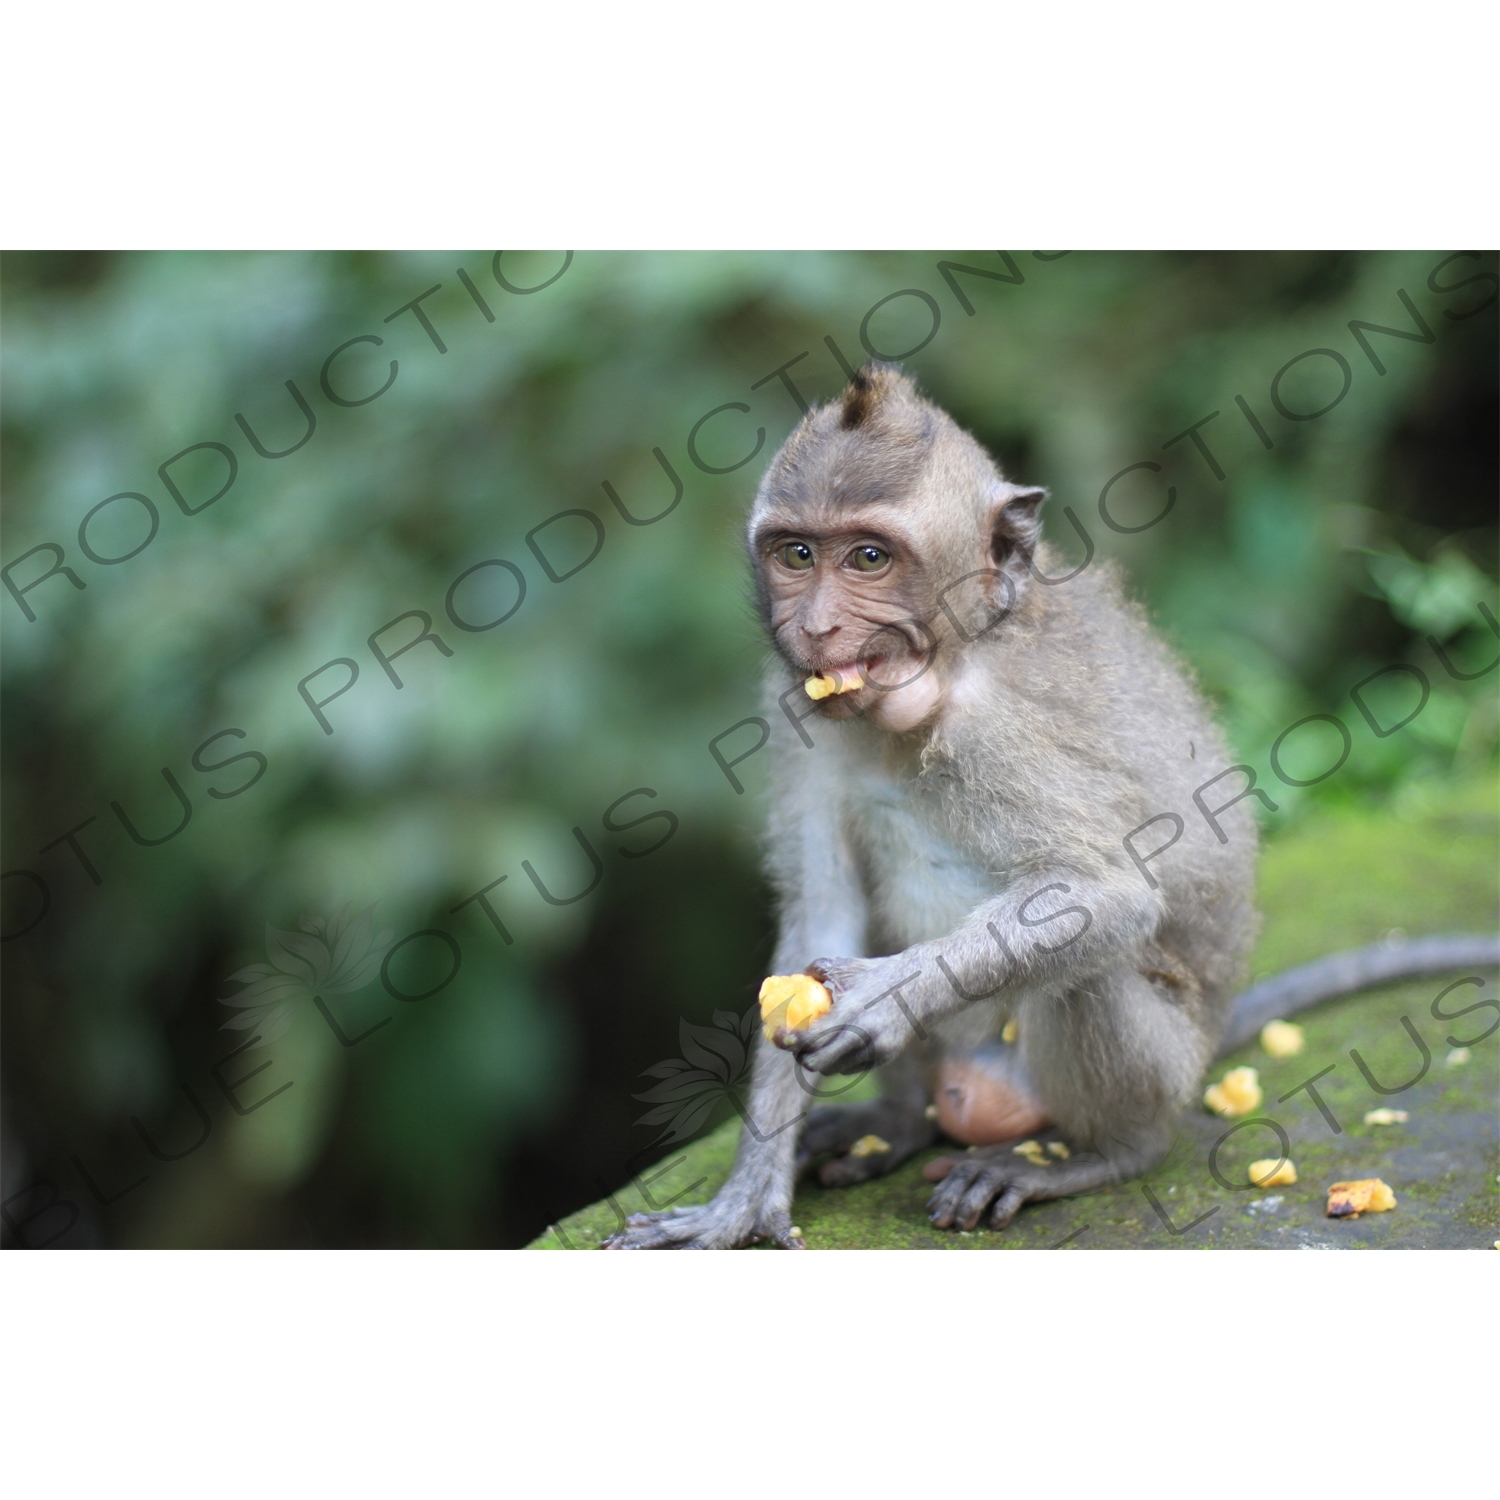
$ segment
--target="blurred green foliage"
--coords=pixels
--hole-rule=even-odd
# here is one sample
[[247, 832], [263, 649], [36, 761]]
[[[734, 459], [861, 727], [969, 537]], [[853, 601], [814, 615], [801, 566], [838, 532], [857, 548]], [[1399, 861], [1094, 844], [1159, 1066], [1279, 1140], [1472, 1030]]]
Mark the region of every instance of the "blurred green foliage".
[[[737, 537], [757, 475], [800, 413], [777, 368], [811, 401], [831, 397], [867, 348], [894, 355], [1021, 480], [1049, 485], [1048, 533], [1079, 559], [1070, 507], [1102, 558], [1115, 557], [1222, 708], [1236, 748], [1274, 789], [1280, 826], [1318, 805], [1405, 798], [1494, 769], [1496, 675], [1457, 680], [1433, 654], [1432, 636], [1462, 672], [1494, 658], [1496, 515], [1494, 258], [1423, 254], [971, 253], [505, 254], [499, 282], [490, 254], [7, 255], [0, 270], [5, 559], [19, 588], [48, 571], [54, 541], [86, 588], [56, 574], [4, 608], [5, 867], [42, 875], [52, 906], [31, 932], [5, 945], [5, 1194], [51, 1180], [80, 1216], [58, 1244], [518, 1244], [649, 1161], [652, 1133], [635, 1128], [640, 1069], [678, 1050], [678, 1022], [748, 1005], [769, 950], [770, 916], [754, 852], [763, 769], [752, 757], [737, 796], [708, 753], [709, 739], [757, 710], [761, 648]], [[265, 929], [371, 906], [397, 935], [442, 928], [461, 947], [460, 971], [429, 1000], [397, 1000], [378, 981], [328, 1001], [349, 1038], [394, 1018], [348, 1048], [305, 998], [285, 1034], [233, 1059], [222, 1079], [273, 1066], [227, 1093], [210, 1070], [246, 1033], [222, 1030], [229, 974], [267, 958]], [[1347, 764], [1306, 790], [1272, 782], [1267, 753], [1283, 728], [1312, 713], [1338, 713], [1353, 736]], [[89, 510], [122, 491], [146, 495], [161, 518], [149, 547], [113, 566], [88, 561], [77, 538]], [[523, 603], [492, 631], [455, 628], [444, 602], [464, 571], [498, 557], [525, 576]], [[1369, 733], [1348, 690], [1394, 661], [1418, 666], [1432, 686], [1422, 714], [1386, 738]], [[1279, 370], [1317, 348], [1348, 364], [1348, 391], [1324, 416], [1288, 421], [1271, 397]], [[238, 477], [218, 501], [185, 515], [157, 471], [167, 459], [205, 442], [232, 449]], [[1338, 397], [1341, 366], [1326, 354], [1292, 363], [1275, 390], [1288, 412], [1311, 412]], [[131, 499], [101, 509], [85, 535], [96, 555], [122, 556], [147, 536], [146, 509]], [[469, 622], [498, 617], [516, 601], [514, 575], [491, 567], [458, 584], [453, 604]], [[424, 611], [451, 655], [424, 641], [382, 670], [366, 638], [408, 611]], [[440, 984], [452, 957], [431, 937], [403, 947], [388, 975], [407, 994]], [[167, 471], [191, 508], [223, 485], [223, 455], [200, 447]], [[1312, 725], [1282, 751], [1288, 774], [1310, 780], [1339, 753], [1337, 730]], [[319, 726], [297, 684], [339, 657], [361, 669]], [[1414, 679], [1393, 673], [1364, 691], [1383, 724], [1410, 711]], [[153, 839], [181, 820], [164, 766], [190, 799], [192, 821], [156, 847], [133, 843], [111, 803]], [[7, 933], [37, 916], [34, 882], [5, 881]], [[583, 900], [550, 905], [522, 866], [564, 896], [593, 878], [579, 828], [606, 872]], [[275, 453], [307, 431], [288, 380], [316, 415], [309, 441], [280, 459], [258, 456], [235, 414]], [[1432, 339], [1351, 333], [1350, 319], [1417, 333], [1404, 291]], [[205, 1145], [173, 1162], [152, 1156], [188, 1147], [201, 1129], [184, 1086], [212, 1120]], [[489, 895], [512, 943], [466, 898], [504, 876]], [[77, 836], [103, 884], [57, 839], [92, 817]], [[379, 639], [391, 653], [418, 634], [410, 618]], [[1235, 402], [1242, 395], [1275, 446], [1267, 450]], [[347, 675], [335, 667], [308, 687], [325, 698]], [[1213, 412], [1199, 431], [1224, 479], [1183, 432]], [[68, 1214], [32, 1221], [35, 1242]]]

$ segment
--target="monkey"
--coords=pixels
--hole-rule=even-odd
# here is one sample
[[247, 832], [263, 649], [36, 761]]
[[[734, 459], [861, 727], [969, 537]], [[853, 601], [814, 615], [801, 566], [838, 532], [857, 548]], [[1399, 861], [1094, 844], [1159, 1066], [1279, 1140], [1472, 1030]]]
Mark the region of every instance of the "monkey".
[[[757, 1045], [738, 1156], [713, 1201], [632, 1217], [605, 1248], [804, 1247], [789, 1212], [799, 1174], [839, 1187], [881, 1176], [943, 1137], [971, 1149], [927, 1164], [930, 1221], [941, 1229], [1006, 1228], [1024, 1204], [1099, 1190], [1145, 1172], [1165, 1155], [1178, 1114], [1199, 1091], [1207, 1064], [1269, 1005], [1266, 1021], [1369, 978], [1423, 972], [1497, 957], [1488, 938], [1347, 965], [1295, 971], [1232, 1002], [1259, 925], [1252, 897], [1257, 838], [1254, 770], [1236, 763], [1203, 695], [1108, 564], [1066, 574], [1040, 531], [1045, 490], [1008, 481], [989, 454], [896, 365], [871, 361], [833, 401], [810, 410], [768, 465], [751, 506], [746, 537], [756, 602], [772, 650], [763, 688], [772, 735], [766, 853], [780, 918], [772, 972], [811, 974], [830, 990], [832, 1009], [794, 1032], [781, 1025]], [[880, 1098], [843, 1106], [818, 1103], [840, 1091], [839, 1076], [880, 1070]], [[1044, 1160], [1011, 1145], [1043, 1134], [1055, 1138]], [[886, 1150], [850, 1149], [872, 1134]]]

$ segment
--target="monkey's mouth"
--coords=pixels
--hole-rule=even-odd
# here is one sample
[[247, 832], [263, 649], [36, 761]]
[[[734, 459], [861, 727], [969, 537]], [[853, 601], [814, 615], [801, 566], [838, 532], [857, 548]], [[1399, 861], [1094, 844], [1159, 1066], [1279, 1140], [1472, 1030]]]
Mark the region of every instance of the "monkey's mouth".
[[804, 681], [804, 688], [808, 696], [816, 701], [823, 701], [856, 696], [872, 685], [880, 686], [877, 671], [888, 659], [887, 655], [881, 654], [846, 663], [831, 664], [811, 669]]

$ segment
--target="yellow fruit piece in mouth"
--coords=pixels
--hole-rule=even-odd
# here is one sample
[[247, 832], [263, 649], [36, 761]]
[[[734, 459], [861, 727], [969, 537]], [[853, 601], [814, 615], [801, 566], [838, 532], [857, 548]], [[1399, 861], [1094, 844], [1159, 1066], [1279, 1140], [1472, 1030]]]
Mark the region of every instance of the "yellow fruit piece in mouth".
[[864, 679], [858, 668], [847, 668], [814, 675], [805, 680], [804, 689], [808, 696], [815, 701], [856, 690], [864, 686]]
[[769, 976], [763, 982], [759, 992], [759, 1002], [765, 1033], [769, 1039], [780, 1026], [792, 1031], [798, 1031], [814, 1020], [828, 1013], [832, 1006], [831, 996], [826, 986], [807, 974], [781, 976]]
[[1209, 1086], [1204, 1095], [1204, 1102], [1210, 1110], [1223, 1117], [1235, 1117], [1248, 1114], [1261, 1105], [1263, 1094], [1258, 1082], [1258, 1074], [1254, 1068], [1242, 1067], [1228, 1071], [1222, 1081]]

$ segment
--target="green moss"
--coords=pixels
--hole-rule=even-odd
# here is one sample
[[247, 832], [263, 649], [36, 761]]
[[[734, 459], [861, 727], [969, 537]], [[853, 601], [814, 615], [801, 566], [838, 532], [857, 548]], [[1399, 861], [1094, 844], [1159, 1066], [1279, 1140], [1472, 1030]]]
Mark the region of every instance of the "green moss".
[[1458, 1208], [1458, 1217], [1462, 1223], [1489, 1235], [1491, 1243], [1500, 1238], [1500, 1148], [1492, 1146], [1482, 1154], [1481, 1184]]
[[[1295, 1058], [1273, 1059], [1252, 1043], [1215, 1068], [1255, 1066], [1266, 1098], [1259, 1114], [1285, 1130], [1300, 1181], [1268, 1192], [1241, 1186], [1250, 1160], [1280, 1154], [1276, 1135], [1265, 1125], [1236, 1130], [1198, 1108], [1185, 1113], [1169, 1157], [1144, 1178], [1094, 1195], [1027, 1207], [1006, 1232], [944, 1233], [927, 1223], [922, 1165], [944, 1150], [929, 1150], [881, 1180], [842, 1191], [800, 1186], [793, 1214], [812, 1248], [940, 1248], [945, 1249], [1489, 1247], [1500, 1234], [1500, 1150], [1497, 1146], [1497, 1102], [1500, 1098], [1500, 1033], [1473, 1044], [1467, 1065], [1447, 1067], [1450, 1034], [1467, 1040], [1485, 1029], [1494, 1012], [1442, 1021], [1430, 1009], [1441, 984], [1423, 981], [1340, 999], [1301, 1016], [1307, 1047]], [[1387, 932], [1492, 931], [1497, 926], [1499, 827], [1493, 783], [1451, 791], [1401, 813], [1346, 810], [1325, 814], [1270, 843], [1262, 856], [1259, 893], [1266, 919], [1254, 969], [1268, 974], [1339, 949], [1381, 939]], [[739, 1126], [734, 1121], [666, 1158], [646, 1180], [574, 1215], [536, 1241], [536, 1248], [592, 1247], [629, 1213], [711, 1197], [730, 1170]], [[1374, 1176], [1390, 1184], [1399, 1200], [1394, 1211], [1339, 1222], [1324, 1217], [1326, 1189], [1333, 1181]], [[1391, 1089], [1415, 1077], [1423, 1061], [1401, 1018], [1406, 1017], [1431, 1053], [1424, 1075], [1392, 1096], [1376, 1093], [1350, 1055], [1355, 1051], [1378, 1083]], [[1366, 1126], [1364, 1114], [1383, 1105], [1408, 1111], [1406, 1125]], [[1315, 1086], [1341, 1128], [1335, 1134], [1301, 1083], [1332, 1065]], [[1492, 975], [1483, 990], [1449, 998], [1450, 1010], [1495, 993]]]

